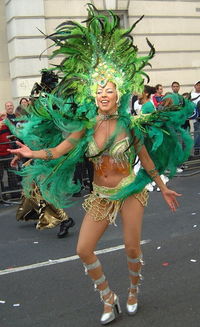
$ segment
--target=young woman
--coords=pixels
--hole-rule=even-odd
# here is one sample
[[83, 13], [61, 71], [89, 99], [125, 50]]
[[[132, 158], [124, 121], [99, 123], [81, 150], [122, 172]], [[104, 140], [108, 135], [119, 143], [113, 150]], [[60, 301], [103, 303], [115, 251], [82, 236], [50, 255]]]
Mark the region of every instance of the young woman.
[[27, 107], [29, 104], [29, 100], [26, 98], [24, 97], [20, 99], [19, 104], [22, 108], [27, 108]]
[[153, 112], [157, 109], [156, 108], [151, 100], [151, 95], [155, 93], [155, 88], [145, 84], [143, 93], [139, 96], [139, 102], [142, 106], [141, 111], [142, 114], [148, 114]]
[[[167, 168], [172, 176], [176, 166], [190, 151], [190, 145], [182, 149], [176, 131], [180, 132], [182, 137], [190, 144], [190, 140], [179, 127], [187, 114], [187, 110], [184, 117], [182, 110], [172, 113], [158, 113], [158, 117], [153, 114], [132, 117], [128, 112], [129, 101], [132, 93], [143, 89], [143, 68], [154, 55], [154, 47], [147, 41], [150, 48], [149, 54], [144, 57], [137, 57], [137, 49], [133, 44], [132, 38], [129, 34], [135, 25], [128, 30], [120, 29], [119, 18], [109, 11], [109, 18], [98, 13], [94, 7], [89, 4], [88, 9], [89, 16], [86, 27], [75, 22], [65, 22], [59, 26], [54, 34], [50, 36], [59, 48], [54, 54], [65, 53], [66, 57], [57, 68], [64, 74], [53, 95], [38, 100], [32, 109], [30, 120], [21, 133], [20, 137], [29, 147], [18, 142], [19, 149], [11, 151], [17, 155], [35, 159], [35, 167], [29, 167], [24, 172], [27, 189], [30, 182], [35, 179], [45, 200], [51, 199], [55, 205], [65, 206], [66, 197], [76, 192], [72, 181], [75, 164], [83, 160], [85, 152], [94, 165], [94, 176], [93, 191], [83, 204], [86, 212], [81, 228], [77, 248], [77, 252], [94, 284], [99, 291], [104, 304], [104, 308], [100, 323], [106, 324], [114, 320], [121, 311], [118, 296], [110, 289], [101, 264], [94, 253], [97, 243], [110, 223], [114, 223], [118, 212], [120, 212], [123, 225], [124, 240], [130, 279], [130, 285], [126, 307], [128, 314], [133, 315], [137, 312], [138, 305], [137, 294], [142, 262], [142, 254], [140, 246], [142, 219], [148, 196], [147, 192], [144, 188], [151, 180], [155, 181], [171, 210], [175, 211], [178, 205], [177, 198], [181, 195], [169, 189], [163, 183], [159, 175]], [[137, 154], [143, 167], [135, 177], [133, 170], [133, 165]], [[176, 155], [171, 158], [169, 148], [173, 148]], [[65, 140], [62, 135], [67, 133]]]
[[152, 97], [152, 101], [153, 101], [155, 107], [157, 108], [162, 101], [163, 99], [163, 86], [161, 84], [157, 84], [155, 87], [155, 93]]
[[[121, 130], [109, 151], [104, 151], [105, 146], [110, 138], [116, 130], [118, 117], [117, 109], [119, 100], [116, 88], [112, 82], [108, 82], [104, 87], [98, 86], [96, 99], [98, 107], [97, 123], [95, 127], [94, 137], [88, 145], [88, 154], [93, 156], [101, 151], [103, 153], [98, 157], [93, 159], [94, 165], [94, 191], [85, 202], [84, 206], [87, 211], [81, 227], [77, 248], [77, 252], [83, 262], [88, 273], [96, 285], [104, 302], [104, 312], [101, 318], [102, 325], [115, 319], [116, 315], [115, 306], [120, 313], [120, 308], [118, 296], [110, 289], [101, 265], [94, 252], [98, 241], [101, 237], [110, 223], [115, 221], [118, 210], [120, 209], [123, 226], [124, 239], [131, 282], [127, 302], [127, 312], [130, 314], [135, 314], [138, 308], [137, 295], [138, 286], [142, 262], [142, 255], [140, 245], [142, 223], [142, 219], [148, 196], [146, 191], [127, 197], [125, 201], [115, 200], [109, 200], [109, 196], [117, 193], [121, 185], [126, 185], [135, 179], [131, 164], [130, 153], [123, 153], [129, 146], [131, 142], [131, 131]], [[138, 150], [139, 145], [135, 139], [135, 147], [143, 167], [147, 172], [155, 181], [171, 210], [175, 211], [178, 205], [176, 198], [181, 195], [167, 188], [161, 180], [153, 162], [149, 156], [144, 145]], [[65, 154], [73, 148], [70, 138], [79, 139], [84, 135], [84, 131], [80, 131], [72, 134], [64, 141], [56, 147], [46, 150], [33, 151], [26, 146], [18, 142], [20, 148], [15, 150], [10, 150], [10, 152], [27, 158], [40, 159], [47, 159], [47, 156], [51, 156], [51, 159], [55, 159]]]

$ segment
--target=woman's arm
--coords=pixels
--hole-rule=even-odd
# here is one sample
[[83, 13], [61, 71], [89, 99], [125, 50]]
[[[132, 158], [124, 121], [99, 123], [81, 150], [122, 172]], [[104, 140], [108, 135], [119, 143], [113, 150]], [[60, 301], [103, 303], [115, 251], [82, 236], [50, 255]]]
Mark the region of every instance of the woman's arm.
[[155, 182], [160, 189], [165, 200], [173, 212], [174, 211], [175, 211], [178, 206], [178, 203], [176, 199], [177, 196], [181, 196], [181, 194], [179, 194], [174, 191], [169, 189], [163, 182], [158, 173], [154, 164], [147, 151], [145, 146], [143, 145], [140, 150], [139, 148], [138, 155], [138, 156], [144, 169], [145, 169], [148, 174]]
[[68, 138], [62, 142], [57, 146], [53, 148], [44, 149], [36, 151], [31, 150], [30, 148], [18, 141], [16, 142], [17, 144], [20, 148], [16, 149], [9, 149], [9, 152], [23, 157], [35, 159], [41, 159], [45, 160], [56, 159], [67, 153], [72, 149], [74, 148], [75, 144], [83, 135], [85, 131], [83, 130], [81, 131], [75, 132], [70, 134]]
[[151, 178], [155, 181], [157, 185], [160, 189], [161, 191], [167, 188], [167, 187], [163, 182], [159, 175], [157, 170], [156, 170], [154, 162], [153, 162], [148, 153], [145, 146], [143, 145], [139, 151], [138, 156], [140, 160], [143, 167]]
[[155, 107], [157, 107], [159, 103], [157, 101], [155, 95], [152, 96], [152, 100], [153, 102]]

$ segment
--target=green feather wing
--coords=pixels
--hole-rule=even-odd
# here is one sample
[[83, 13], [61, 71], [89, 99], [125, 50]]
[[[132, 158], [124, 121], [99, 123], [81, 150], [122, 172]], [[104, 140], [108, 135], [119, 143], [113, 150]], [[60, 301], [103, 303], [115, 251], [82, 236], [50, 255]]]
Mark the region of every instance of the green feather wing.
[[[166, 173], [171, 178], [176, 172], [177, 167], [183, 163], [189, 156], [193, 145], [193, 141], [188, 131], [187, 131], [181, 127], [192, 114], [194, 110], [194, 106], [192, 102], [186, 100], [183, 107], [172, 105], [174, 106], [167, 107], [162, 110], [153, 112], [154, 113], [131, 117], [130, 127], [133, 129], [135, 136], [139, 141], [141, 145], [145, 145], [150, 156], [155, 164], [156, 168], [160, 174]], [[124, 199], [132, 194], [141, 192], [144, 187], [150, 182], [152, 181], [150, 177], [142, 167], [138, 173], [133, 183], [121, 189], [112, 199]]]

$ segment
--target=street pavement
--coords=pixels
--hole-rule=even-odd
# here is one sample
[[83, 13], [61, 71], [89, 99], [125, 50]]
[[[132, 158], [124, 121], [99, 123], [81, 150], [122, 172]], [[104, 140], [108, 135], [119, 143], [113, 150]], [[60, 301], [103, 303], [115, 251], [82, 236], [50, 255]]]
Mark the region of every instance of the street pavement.
[[[168, 183], [170, 187], [183, 194], [179, 200], [180, 206], [176, 213], [170, 212], [163, 200], [161, 194], [155, 191], [150, 193], [149, 205], [145, 213], [142, 237], [143, 243], [142, 247], [146, 264], [143, 268], [143, 279], [139, 296], [139, 311], [134, 317], [129, 317], [125, 311], [125, 306], [129, 282], [126, 261], [124, 253], [120, 219], [118, 219], [117, 227], [110, 226], [98, 244], [99, 258], [103, 264], [105, 273], [109, 280], [111, 288], [119, 295], [123, 313], [117, 320], [109, 325], [119, 327], [123, 326], [152, 327], [200, 327], [200, 185], [200, 174], [187, 177], [181, 174]], [[16, 206], [0, 207], [0, 327], [93, 327], [100, 326], [99, 319], [102, 312], [102, 304], [99, 299], [99, 293], [93, 291], [93, 286], [88, 276], [85, 275], [81, 262], [77, 259], [75, 250], [81, 221], [84, 213], [81, 207], [82, 198], [77, 198], [77, 204], [68, 210], [69, 214], [75, 219], [76, 225], [70, 231], [68, 237], [59, 240], [56, 236], [58, 228], [42, 231], [35, 230], [33, 222], [16, 222], [15, 217]]]

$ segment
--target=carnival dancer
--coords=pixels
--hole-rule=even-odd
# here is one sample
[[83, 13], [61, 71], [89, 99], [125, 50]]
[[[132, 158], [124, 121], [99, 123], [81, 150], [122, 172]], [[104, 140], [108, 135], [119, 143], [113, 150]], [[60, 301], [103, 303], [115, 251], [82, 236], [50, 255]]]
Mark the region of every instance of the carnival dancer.
[[[130, 282], [130, 286], [127, 298], [126, 310], [129, 315], [134, 315], [138, 308], [138, 286], [141, 278], [142, 254], [140, 243], [144, 208], [147, 204], [148, 194], [144, 186], [154, 179], [164, 199], [173, 212], [178, 206], [177, 198], [181, 195], [165, 186], [159, 175], [167, 170], [170, 178], [176, 171], [176, 167], [189, 155], [192, 143], [189, 134], [180, 127], [191, 111], [189, 102], [185, 103], [185, 107], [166, 107], [158, 112], [133, 117], [127, 111], [132, 92], [142, 92], [145, 74], [142, 70], [154, 54], [154, 47], [147, 41], [150, 48], [149, 56], [139, 57], [130, 34], [135, 24], [128, 30], [120, 29], [119, 17], [110, 12], [108, 17], [98, 13], [90, 3], [88, 9], [89, 16], [86, 27], [76, 22], [67, 21], [59, 26], [54, 34], [49, 36], [55, 43], [57, 47], [52, 56], [62, 53], [66, 55], [61, 64], [56, 67], [63, 74], [54, 94], [38, 100], [31, 110], [31, 119], [21, 132], [21, 137], [27, 146], [17, 142], [20, 148], [11, 152], [29, 158], [35, 159], [34, 167], [28, 167], [23, 170], [25, 191], [30, 189], [30, 183], [36, 179], [43, 197], [52, 201], [55, 205], [66, 206], [71, 205], [70, 196], [78, 190], [78, 185], [73, 184], [73, 175], [76, 163], [82, 161], [86, 152], [94, 166], [94, 176], [93, 191], [83, 203], [86, 213], [81, 228], [77, 248], [77, 252], [83, 262], [86, 272], [90, 276], [99, 292], [104, 305], [103, 313], [100, 321], [104, 325], [114, 320], [121, 311], [118, 295], [110, 289], [108, 281], [103, 272], [102, 265], [94, 253], [97, 243], [109, 225], [115, 224], [117, 213], [120, 212], [123, 225], [123, 230]], [[132, 171], [136, 154], [140, 159], [142, 166], [136, 177]], [[63, 132], [69, 134], [63, 142], [61, 137]], [[172, 146], [174, 150], [172, 157], [169, 150]], [[31, 134], [31, 138], [27, 137], [27, 130]]]
[[[16, 217], [17, 221], [34, 221], [37, 230], [51, 229], [59, 225], [59, 230], [57, 234], [57, 238], [63, 238], [68, 235], [68, 230], [75, 225], [73, 218], [69, 217], [66, 211], [61, 208], [55, 207], [51, 202], [47, 202], [43, 197], [36, 183], [32, 183], [32, 188], [27, 197], [22, 191], [21, 202], [16, 212]], [[58, 82], [58, 76], [54, 72], [50, 72], [45, 69], [43, 69], [41, 73], [41, 83], [35, 83], [32, 89], [31, 94], [31, 99], [32, 103], [40, 96], [46, 96], [47, 93], [51, 93], [55, 87]], [[14, 134], [17, 134], [17, 129], [23, 128], [23, 124], [28, 120], [28, 113], [29, 107], [24, 105], [23, 107], [18, 107], [18, 112], [17, 119], [15, 122], [16, 130], [13, 129]], [[33, 160], [27, 160], [22, 161], [20, 156], [14, 156], [11, 162], [11, 167], [16, 168], [19, 162], [22, 163], [21, 169], [28, 165], [35, 165]], [[20, 99], [20, 106], [22, 100], [28, 100], [25, 98]]]
[[[17, 209], [16, 213], [16, 217], [17, 221], [34, 221], [37, 230], [51, 229], [59, 225], [59, 230], [57, 234], [57, 238], [63, 238], [68, 235], [68, 230], [75, 225], [74, 220], [61, 208], [56, 208], [52, 203], [45, 201], [37, 185], [34, 182], [28, 196], [26, 196], [23, 191], [21, 197], [21, 202]], [[18, 161], [20, 161], [20, 157], [15, 155], [11, 162], [11, 167], [16, 168]], [[25, 163], [24, 163], [22, 168], [30, 164], [31, 164], [32, 160], [29, 160]]]

